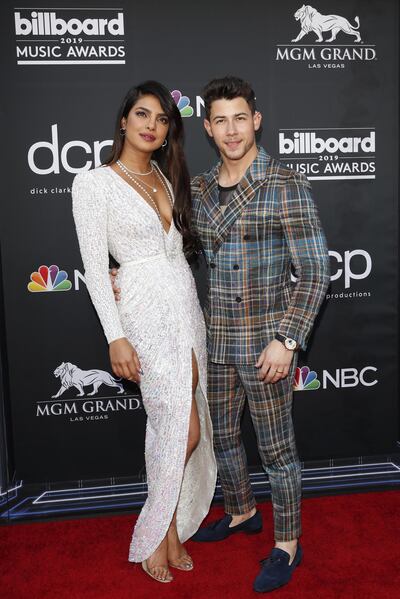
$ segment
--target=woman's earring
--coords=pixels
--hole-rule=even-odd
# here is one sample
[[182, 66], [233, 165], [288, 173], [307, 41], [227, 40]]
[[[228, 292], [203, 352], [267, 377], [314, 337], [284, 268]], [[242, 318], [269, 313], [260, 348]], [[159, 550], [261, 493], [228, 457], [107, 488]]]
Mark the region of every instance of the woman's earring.
[[120, 130], [120, 135], [123, 136], [125, 135], [126, 131], [126, 129], [121, 127]]
[[164, 148], [167, 146], [168, 142], [167, 138], [166, 137], [161, 147]]

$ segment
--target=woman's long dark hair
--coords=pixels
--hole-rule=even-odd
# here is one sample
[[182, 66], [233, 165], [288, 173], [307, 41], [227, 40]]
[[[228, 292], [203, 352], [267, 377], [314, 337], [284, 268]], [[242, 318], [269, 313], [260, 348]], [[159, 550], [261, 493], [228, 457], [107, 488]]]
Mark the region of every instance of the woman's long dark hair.
[[121, 156], [125, 138], [121, 133], [121, 120], [128, 117], [129, 112], [141, 96], [151, 95], [157, 98], [169, 120], [169, 128], [167, 138], [168, 142], [166, 148], [160, 148], [154, 152], [152, 158], [156, 160], [160, 168], [172, 185], [175, 199], [173, 211], [173, 217], [176, 228], [182, 233], [185, 254], [188, 258], [198, 251], [198, 240], [191, 230], [191, 203], [190, 178], [183, 150], [184, 135], [182, 117], [168, 89], [158, 82], [149, 80], [129, 89], [121, 105], [117, 115], [113, 143], [111, 152], [104, 164], [109, 165], [115, 163]]

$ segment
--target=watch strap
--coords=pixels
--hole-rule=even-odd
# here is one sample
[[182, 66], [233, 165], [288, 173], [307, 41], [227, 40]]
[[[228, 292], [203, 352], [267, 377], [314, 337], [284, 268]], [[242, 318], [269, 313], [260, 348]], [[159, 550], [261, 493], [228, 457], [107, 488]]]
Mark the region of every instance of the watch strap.
[[[290, 349], [292, 351], [296, 351], [299, 347], [298, 343], [294, 340], [279, 333], [275, 333], [275, 339], [281, 342], [285, 345], [286, 349]], [[289, 348], [286, 342], [289, 341], [291, 345], [292, 344], [295, 343], [295, 346]]]

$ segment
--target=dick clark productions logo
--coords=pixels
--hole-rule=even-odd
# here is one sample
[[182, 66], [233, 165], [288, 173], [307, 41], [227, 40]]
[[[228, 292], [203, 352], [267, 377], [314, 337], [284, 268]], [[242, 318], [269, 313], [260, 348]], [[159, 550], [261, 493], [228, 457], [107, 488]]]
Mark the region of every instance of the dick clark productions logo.
[[[113, 139], [97, 140], [89, 142], [82, 140], [69, 140], [63, 146], [60, 142], [59, 125], [55, 123], [50, 126], [50, 136], [34, 143], [29, 147], [27, 157], [29, 167], [31, 171], [38, 175], [60, 174], [62, 170], [74, 174], [93, 168], [99, 167], [102, 163], [102, 152], [108, 151], [113, 143]], [[172, 97], [176, 104], [182, 117], [191, 117], [195, 114], [189, 97], [182, 94], [180, 90], [175, 89], [171, 93]], [[31, 195], [43, 195], [56, 194], [67, 191], [52, 187], [40, 188], [34, 187], [31, 191]], [[196, 95], [196, 116], [200, 116], [204, 103], [201, 97]], [[75, 160], [78, 164], [73, 164], [70, 158], [71, 151], [75, 153]]]

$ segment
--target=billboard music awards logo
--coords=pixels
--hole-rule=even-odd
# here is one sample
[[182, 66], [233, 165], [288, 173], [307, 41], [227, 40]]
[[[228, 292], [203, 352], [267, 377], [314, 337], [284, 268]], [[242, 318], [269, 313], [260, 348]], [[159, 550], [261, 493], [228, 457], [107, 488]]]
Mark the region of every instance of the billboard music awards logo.
[[304, 4], [292, 15], [300, 28], [296, 36], [288, 43], [276, 45], [276, 62], [296, 62], [307, 65], [309, 69], [343, 69], [350, 64], [359, 63], [369, 63], [377, 59], [375, 44], [365, 44], [361, 37], [361, 31], [360, 18], [356, 16], [350, 20], [344, 16], [333, 14], [321, 14], [314, 6]]
[[124, 17], [122, 9], [99, 8], [77, 8], [37, 9], [17, 8], [14, 13], [17, 65], [54, 65], [125, 64]]
[[[366, 387], [375, 386], [378, 382], [376, 376], [377, 368], [373, 366], [366, 366], [360, 370], [353, 368], [338, 368], [331, 372], [325, 369], [322, 372], [322, 389], [325, 390], [332, 387], [337, 388], [352, 388], [361, 385]], [[293, 387], [294, 391], [310, 391], [320, 389], [321, 383], [316, 372], [306, 366], [296, 368]]]
[[[110, 415], [119, 412], [129, 412], [141, 409], [141, 403], [139, 394], [127, 394], [120, 379], [114, 377], [106, 371], [98, 369], [84, 370], [69, 362], [62, 362], [54, 371], [54, 376], [58, 381], [58, 391], [48, 400], [36, 402], [36, 417], [61, 416], [67, 416], [70, 422], [78, 422], [108, 420]], [[98, 396], [100, 387], [113, 390], [114, 393], [103, 396]], [[91, 398], [98, 395], [96, 399]]]
[[375, 179], [376, 165], [375, 161], [376, 141], [375, 127], [334, 127], [330, 128], [303, 128], [279, 129], [279, 155], [281, 160], [297, 171], [304, 174], [311, 180], [344, 180], [349, 179], [356, 180]]

